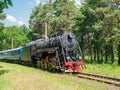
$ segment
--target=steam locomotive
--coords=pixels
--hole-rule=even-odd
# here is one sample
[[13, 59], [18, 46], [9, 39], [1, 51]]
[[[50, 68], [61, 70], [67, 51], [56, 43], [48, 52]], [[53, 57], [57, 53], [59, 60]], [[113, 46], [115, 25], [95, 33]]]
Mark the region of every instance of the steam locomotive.
[[35, 65], [39, 67], [40, 68], [51, 70], [59, 70], [65, 72], [81, 72], [83, 68], [86, 68], [85, 64], [83, 60], [83, 56], [79, 45], [76, 39], [75, 38], [74, 34], [68, 31], [64, 31], [60, 31], [59, 32], [51, 35], [49, 39], [38, 39], [38, 40], [25, 44], [27, 45], [19, 48], [9, 50], [1, 51], [0, 52], [0, 58], [2, 61], [13, 62], [29, 64]]

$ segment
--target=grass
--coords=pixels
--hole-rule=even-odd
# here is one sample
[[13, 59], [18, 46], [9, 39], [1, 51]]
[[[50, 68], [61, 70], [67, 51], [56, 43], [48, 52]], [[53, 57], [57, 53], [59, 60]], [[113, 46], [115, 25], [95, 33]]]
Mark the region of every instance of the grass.
[[96, 83], [93, 85], [92, 83], [94, 82], [88, 82], [87, 80], [83, 80], [83, 79], [78, 80], [78, 78], [71, 75], [69, 75], [69, 76], [65, 74], [55, 73], [50, 73], [46, 71], [44, 71], [37, 69], [32, 68], [23, 66], [21, 65], [12, 64], [0, 62], [0, 90], [107, 90], [106, 86], [105, 88], [104, 85], [105, 84], [96, 85]]
[[87, 57], [89, 56], [85, 56], [85, 62], [87, 67], [88, 68], [84, 70], [84, 72], [89, 73], [102, 75], [111, 77], [120, 78], [120, 65], [118, 65], [118, 61], [117, 63], [118, 59], [119, 58], [115, 57], [115, 61], [114, 64], [111, 64], [111, 62], [110, 58], [107, 59], [109, 59], [107, 64], [103, 63], [99, 63], [95, 62], [97, 63], [93, 62], [91, 65], [90, 61], [91, 62], [89, 58]]
[[87, 66], [87, 69], [83, 71], [85, 72], [94, 74], [98, 74], [102, 75], [107, 76], [118, 78], [120, 78], [120, 66], [119, 66], [116, 64], [97, 64], [93, 63], [95, 64], [89, 64], [85, 65]]

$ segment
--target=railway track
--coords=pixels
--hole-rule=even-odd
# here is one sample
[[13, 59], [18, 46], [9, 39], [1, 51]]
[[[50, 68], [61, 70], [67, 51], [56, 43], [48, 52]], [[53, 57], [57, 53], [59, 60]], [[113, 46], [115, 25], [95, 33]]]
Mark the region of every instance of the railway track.
[[116, 78], [104, 76], [92, 74], [84, 73], [79, 73], [77, 76], [80, 78], [84, 78], [92, 80], [96, 80], [97, 81], [106, 83], [116, 85], [116, 86], [120, 87], [120, 78]]

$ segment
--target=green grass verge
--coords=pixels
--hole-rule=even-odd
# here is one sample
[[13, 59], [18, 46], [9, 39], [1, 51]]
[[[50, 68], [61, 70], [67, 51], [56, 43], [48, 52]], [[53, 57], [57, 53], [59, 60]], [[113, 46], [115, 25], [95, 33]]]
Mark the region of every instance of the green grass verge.
[[28, 67], [27, 67], [20, 65], [6, 63], [0, 62], [0, 90], [107, 90], [104, 86], [101, 85], [97, 86], [99, 85], [94, 85], [87, 82], [89, 81], [85, 80], [78, 81], [77, 78], [71, 75], [69, 75], [69, 76], [65, 74], [55, 73], [51, 73], [44, 71]]
[[87, 69], [84, 70], [84, 72], [89, 73], [96, 74], [100, 74], [101, 75], [113, 77], [118, 78], [120, 78], [120, 66], [119, 66], [116, 64], [87, 64], [86, 67], [87, 65]]

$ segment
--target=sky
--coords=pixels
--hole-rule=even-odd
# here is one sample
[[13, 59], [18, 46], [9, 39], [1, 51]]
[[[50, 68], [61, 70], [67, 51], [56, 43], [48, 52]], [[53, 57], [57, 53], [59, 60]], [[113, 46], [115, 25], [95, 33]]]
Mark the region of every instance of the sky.
[[[5, 20], [4, 21], [5, 26], [10, 26], [15, 25], [20, 26], [24, 24], [28, 27], [29, 27], [29, 21], [28, 23], [30, 16], [30, 15], [32, 12], [32, 11], [36, 5], [38, 5], [41, 1], [41, 3], [45, 3], [47, 1], [45, 0], [12, 0], [13, 4], [13, 7], [9, 7], [9, 8], [4, 10], [4, 12], [5, 12], [7, 16]], [[80, 5], [80, 0], [76, 0], [76, 5]]]

